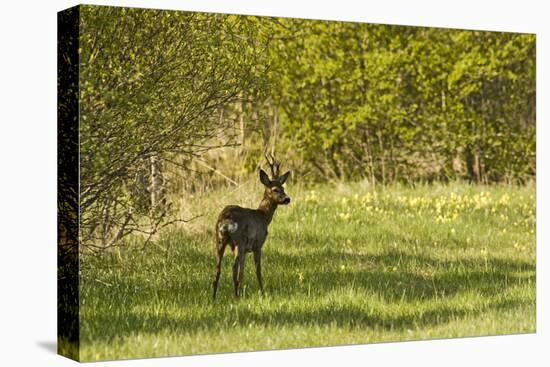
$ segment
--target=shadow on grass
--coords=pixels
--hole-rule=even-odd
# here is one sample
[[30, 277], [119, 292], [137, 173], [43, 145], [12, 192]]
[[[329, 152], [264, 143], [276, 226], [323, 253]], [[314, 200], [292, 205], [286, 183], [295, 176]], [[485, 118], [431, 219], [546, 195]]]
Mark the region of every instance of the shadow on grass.
[[[383, 315], [377, 312], [371, 313], [350, 305], [335, 305], [334, 307], [308, 310], [296, 310], [278, 309], [265, 314], [240, 308], [233, 312], [215, 312], [198, 317], [190, 317], [183, 319], [163, 315], [147, 316], [130, 313], [123, 315], [114, 315], [104, 314], [89, 321], [103, 325], [109, 325], [109, 328], [93, 336], [93, 342], [101, 341], [105, 342], [134, 333], [154, 334], [164, 332], [179, 334], [184, 333], [191, 333], [199, 330], [213, 332], [224, 329], [229, 330], [236, 328], [247, 328], [251, 326], [280, 327], [290, 327], [294, 326], [315, 327], [331, 326], [344, 328], [350, 330], [375, 328], [395, 331], [417, 328], [427, 328], [463, 318], [476, 313], [459, 307], [440, 306], [414, 315], [408, 314], [396, 316]], [[506, 311], [525, 306], [525, 301], [511, 299], [496, 303], [481, 308], [476, 312], [481, 313], [493, 310]], [[226, 305], [221, 305], [218, 310], [226, 308]]]
[[[424, 255], [415, 255], [394, 251], [374, 255], [348, 254], [331, 250], [326, 250], [317, 255], [315, 260], [317, 265], [316, 271], [304, 276], [312, 278], [309, 282], [315, 291], [321, 293], [351, 285], [379, 295], [383, 299], [390, 302], [400, 300], [410, 301], [419, 300], [427, 300], [439, 297], [451, 296], [462, 292], [471, 291], [487, 296], [494, 296], [509, 288], [529, 281], [534, 282], [535, 265], [522, 261], [493, 258], [483, 259], [438, 260]], [[304, 269], [297, 257], [278, 253], [273, 255], [269, 262], [288, 264], [289, 269]], [[288, 294], [288, 288], [284, 287], [274, 287], [273, 291], [278, 295]], [[338, 271], [339, 263], [350, 269], [363, 269], [355, 272]], [[527, 276], [517, 274], [523, 272], [533, 273]], [[400, 270], [414, 268], [415, 271]], [[285, 284], [288, 282], [281, 281], [277, 284]], [[296, 274], [290, 274], [294, 279]], [[289, 274], [282, 274], [284, 278]]]
[[[128, 308], [111, 307], [95, 310], [84, 320], [92, 335], [83, 334], [84, 341], [89, 338], [95, 341], [107, 341], [133, 333], [157, 333], [163, 331], [179, 333], [203, 330], [216, 330], [253, 324], [267, 326], [322, 326], [333, 325], [350, 328], [381, 328], [391, 330], [402, 330], [428, 327], [493, 310], [503, 311], [517, 309], [528, 304], [528, 300], [510, 298], [472, 310], [464, 305], [444, 305], [433, 302], [422, 311], [394, 316], [379, 308], [359, 307], [356, 303], [324, 303], [307, 307], [308, 298], [304, 299], [305, 307], [290, 310], [281, 307], [262, 313], [246, 307], [248, 295], [242, 301], [236, 301], [232, 298], [230, 268], [231, 256], [227, 256], [218, 300], [213, 305], [210, 300], [211, 274], [194, 277], [189, 276], [166, 282], [161, 289], [155, 289], [154, 285], [140, 285], [145, 295], [133, 300], [131, 294], [118, 293], [122, 288], [131, 290], [132, 280], [127, 280], [123, 286], [104, 290], [106, 300], [121, 299]], [[497, 296], [512, 288], [529, 281], [534, 282], [535, 265], [520, 260], [490, 259], [466, 259], [441, 261], [425, 255], [414, 255], [392, 251], [376, 255], [348, 254], [327, 249], [305, 258], [272, 251], [266, 258], [265, 266], [266, 290], [271, 300], [304, 297], [298, 290], [296, 273], [307, 262], [309, 273], [305, 275], [313, 297], [321, 298], [325, 295], [351, 286], [363, 295], [374, 294], [389, 305], [395, 302], [427, 302], [468, 292], [474, 292], [488, 298]], [[175, 264], [181, 261], [189, 262], [189, 266], [200, 269], [213, 269], [213, 258], [196, 249], [184, 249], [179, 257], [169, 258], [169, 262]], [[162, 312], [147, 312], [147, 302], [159, 302], [180, 308], [202, 310], [198, 314], [186, 313], [177, 318]], [[245, 280], [249, 292], [256, 293], [256, 280], [249, 271]], [[340, 262], [356, 270], [352, 272], [338, 271]], [[247, 263], [248, 268], [254, 268], [251, 259]], [[102, 297], [99, 293], [92, 293], [92, 297]], [[402, 271], [398, 269], [413, 269], [417, 271]], [[141, 304], [141, 311], [133, 307]], [[387, 271], [394, 268], [398, 271]]]

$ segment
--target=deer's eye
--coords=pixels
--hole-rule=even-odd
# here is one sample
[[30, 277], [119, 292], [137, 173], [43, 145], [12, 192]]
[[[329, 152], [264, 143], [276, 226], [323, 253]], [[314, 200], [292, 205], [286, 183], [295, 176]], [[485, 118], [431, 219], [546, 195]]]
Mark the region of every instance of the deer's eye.
[[281, 189], [277, 187], [275, 187], [274, 189], [273, 187], [273, 191], [276, 193], [281, 193]]

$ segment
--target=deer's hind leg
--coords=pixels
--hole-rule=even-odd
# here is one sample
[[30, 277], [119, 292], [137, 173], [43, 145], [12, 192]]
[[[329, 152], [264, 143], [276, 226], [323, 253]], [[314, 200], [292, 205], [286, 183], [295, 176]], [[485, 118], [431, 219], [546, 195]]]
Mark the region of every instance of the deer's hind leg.
[[235, 258], [233, 266], [233, 276], [235, 296], [238, 298], [241, 294], [242, 285], [244, 276], [245, 254], [244, 248], [238, 245], [235, 248]]
[[219, 241], [217, 245], [217, 249], [216, 254], [217, 258], [216, 267], [216, 273], [215, 278], [213, 282], [213, 301], [216, 297], [216, 294], [220, 276], [221, 272], [221, 266], [223, 257], [227, 243], [223, 242], [224, 241]]

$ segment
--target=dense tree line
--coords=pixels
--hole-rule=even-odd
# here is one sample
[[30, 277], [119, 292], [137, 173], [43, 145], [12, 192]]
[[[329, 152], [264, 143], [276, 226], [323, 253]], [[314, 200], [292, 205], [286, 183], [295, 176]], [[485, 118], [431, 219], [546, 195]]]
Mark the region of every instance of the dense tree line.
[[477, 182], [523, 182], [535, 176], [535, 36], [521, 34], [316, 21], [286, 20], [272, 24], [274, 33], [278, 35], [269, 51], [272, 64], [270, 90], [281, 114], [282, 131], [289, 143], [320, 178], [358, 179], [367, 178], [377, 182], [428, 180], [468, 179]]
[[166, 166], [173, 165], [192, 174], [193, 161], [222, 146], [243, 155], [241, 159], [229, 161], [234, 167], [223, 175], [233, 176], [254, 170], [266, 150], [276, 151], [299, 175], [316, 181], [365, 179], [376, 182], [465, 179], [482, 183], [500, 182], [523, 183], [535, 178], [535, 35], [289, 19], [281, 19], [120, 8], [82, 6], [81, 11], [80, 40], [80, 194], [83, 241], [105, 247], [136, 231], [150, 235], [171, 220], [170, 206], [166, 201]]

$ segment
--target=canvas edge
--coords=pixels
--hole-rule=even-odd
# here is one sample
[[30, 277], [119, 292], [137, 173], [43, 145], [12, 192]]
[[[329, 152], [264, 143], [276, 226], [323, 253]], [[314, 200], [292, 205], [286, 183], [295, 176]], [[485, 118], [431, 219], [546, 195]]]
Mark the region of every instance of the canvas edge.
[[57, 353], [70, 359], [80, 361], [79, 264], [79, 136], [79, 45], [80, 5], [57, 12], [57, 153], [57, 297]]

